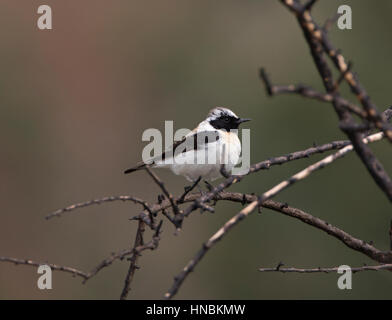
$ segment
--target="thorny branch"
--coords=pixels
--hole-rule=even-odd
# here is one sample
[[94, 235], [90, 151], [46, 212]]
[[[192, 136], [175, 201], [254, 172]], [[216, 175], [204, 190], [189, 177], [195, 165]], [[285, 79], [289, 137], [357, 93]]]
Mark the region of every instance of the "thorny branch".
[[[193, 258], [175, 279], [173, 284], [164, 297], [169, 300], [177, 293], [186, 278], [211, 248], [242, 220], [248, 216], [257, 208], [263, 207], [298, 220], [335, 238], [350, 249], [361, 253], [381, 264], [377, 265], [352, 268], [353, 272], [376, 270], [392, 270], [392, 220], [389, 229], [390, 251], [382, 251], [373, 245], [351, 235], [345, 231], [299, 209], [270, 199], [277, 194], [354, 150], [362, 161], [374, 180], [392, 202], [392, 181], [367, 144], [381, 139], [385, 136], [392, 142], [392, 126], [388, 123], [392, 116], [392, 106], [380, 114], [352, 70], [352, 63], [346, 63], [340, 51], [334, 48], [326, 34], [336, 19], [329, 19], [321, 29], [313, 19], [310, 12], [317, 0], [309, 0], [304, 4], [296, 0], [280, 0], [296, 17], [305, 37], [326, 92], [319, 92], [306, 85], [273, 85], [264, 69], [260, 69], [260, 76], [265, 86], [268, 95], [293, 94], [323, 102], [332, 104], [339, 119], [339, 127], [347, 136], [349, 140], [336, 141], [272, 158], [253, 164], [246, 175], [238, 176], [231, 176], [223, 170], [224, 181], [215, 187], [211, 187], [208, 193], [191, 193], [201, 179], [199, 179], [181, 195], [177, 197], [170, 193], [161, 179], [147, 166], [146, 171], [163, 193], [159, 195], [157, 203], [151, 205], [145, 200], [128, 195], [106, 197], [72, 205], [49, 214], [46, 218], [59, 217], [68, 212], [93, 205], [117, 201], [129, 201], [142, 206], [143, 210], [131, 219], [139, 222], [133, 246], [113, 254], [101, 262], [89, 272], [84, 272], [74, 268], [48, 263], [42, 263], [32, 260], [7, 257], [0, 257], [0, 261], [37, 267], [43, 264], [49, 265], [53, 270], [65, 272], [82, 278], [84, 283], [117, 260], [123, 260], [127, 257], [130, 262], [120, 299], [125, 299], [128, 295], [135, 272], [138, 268], [138, 259], [143, 251], [156, 249], [159, 245], [162, 219], [157, 226], [154, 220], [158, 214], [162, 214], [177, 230], [182, 227], [183, 220], [198, 209], [214, 211], [218, 201], [228, 201], [240, 203], [245, 207], [224, 224], [214, 235], [207, 240]], [[247, 176], [272, 167], [333, 150], [336, 152], [307, 167], [260, 195], [239, 193], [224, 191], [229, 187], [244, 180]], [[338, 268], [282, 268], [283, 263], [274, 268], [259, 268], [260, 272], [298, 272], [302, 273], [325, 272], [336, 272]], [[343, 81], [347, 82], [358, 101], [360, 106], [342, 97], [339, 92], [339, 87]], [[326, 58], [330, 58], [339, 72], [338, 79], [334, 80]], [[149, 242], [144, 242], [145, 225], [154, 231]], [[354, 119], [353, 114], [363, 122], [357, 123]], [[184, 209], [179, 208], [186, 203], [190, 204]], [[375, 129], [381, 131], [370, 135]], [[173, 215], [168, 212], [171, 208]]]
[[[185, 279], [192, 272], [196, 266], [210, 249], [228, 233], [231, 229], [248, 216], [265, 201], [273, 197], [288, 187], [299, 181], [304, 179], [317, 170], [321, 169], [342, 157], [353, 149], [353, 146], [350, 144], [337, 152], [307, 167], [291, 177], [278, 184], [264, 193], [235, 215], [229, 220], [203, 244], [201, 249], [197, 253], [184, 268], [179, 275], [175, 277], [174, 282], [172, 286], [165, 295], [165, 299], [170, 299], [175, 295]], [[365, 144], [382, 139], [383, 133], [381, 132], [363, 139]], [[382, 254], [381, 253], [371, 258], [392, 261], [392, 253]], [[365, 247], [360, 248], [366, 251]]]
[[[334, 85], [332, 72], [325, 58], [325, 53], [333, 62], [340, 73], [344, 73], [344, 78], [363, 107], [367, 114], [368, 121], [372, 122], [376, 127], [383, 131], [390, 141], [392, 141], [392, 130], [390, 124], [385, 121], [377, 110], [376, 106], [372, 103], [368, 95], [356, 76], [348, 67], [343, 56], [340, 51], [334, 48], [329, 39], [325, 30], [319, 27], [311, 16], [309, 7], [303, 5], [297, 0], [280, 0], [296, 17], [311, 51], [312, 56], [327, 93], [332, 94], [333, 98], [332, 103], [340, 121], [344, 123], [349, 127], [353, 127], [355, 122], [350, 112], [345, 109], [339, 100], [341, 97], [338, 90]], [[376, 183], [392, 203], [392, 180], [388, 175], [380, 162], [375, 156], [369, 147], [362, 142], [362, 133], [354, 130], [346, 130], [345, 132], [351, 141], [357, 154], [364, 164]]]
[[[134, 274], [137, 268], [136, 264], [138, 260], [140, 254], [138, 251], [134, 250], [134, 251], [131, 258], [130, 259], [130, 264], [127, 275], [126, 276], [124, 287], [121, 294], [120, 299], [120, 300], [124, 300], [127, 297]], [[137, 232], [134, 244], [134, 247], [138, 247], [143, 245], [144, 243], [143, 238], [143, 234], [145, 230], [144, 222], [140, 220], [139, 220]]]
[[75, 268], [63, 266], [45, 262], [39, 262], [28, 259], [19, 259], [10, 257], [6, 257], [0, 256], [0, 262], [8, 262], [13, 263], [16, 265], [26, 265], [31, 266], [38, 267], [42, 265], [48, 265], [51, 269], [56, 271], [60, 271], [72, 274], [74, 276], [78, 276], [84, 278], [82, 279], [86, 279], [88, 278], [88, 274]]
[[[337, 272], [339, 268], [340, 267], [322, 268], [323, 267], [305, 269], [303, 268], [296, 268], [292, 267], [288, 268], [281, 268], [282, 263], [281, 265], [280, 263], [277, 267], [273, 268], [259, 268], [260, 273], [261, 272], [275, 272], [288, 273], [292, 272], [301, 273], [326, 273]], [[364, 271], [371, 271], [388, 270], [392, 270], [392, 264], [382, 264], [380, 265], [370, 266], [354, 267], [350, 268], [353, 273]]]
[[[273, 96], [279, 94], [297, 94], [307, 98], [314, 99], [322, 102], [331, 103], [334, 98], [332, 94], [319, 92], [308, 86], [300, 84], [294, 85], [273, 85], [270, 80], [264, 68], [260, 68], [260, 76], [265, 86], [268, 95]], [[367, 113], [356, 105], [345, 99], [341, 97], [335, 97], [336, 100], [338, 100], [339, 104], [348, 110], [364, 119], [367, 117]]]

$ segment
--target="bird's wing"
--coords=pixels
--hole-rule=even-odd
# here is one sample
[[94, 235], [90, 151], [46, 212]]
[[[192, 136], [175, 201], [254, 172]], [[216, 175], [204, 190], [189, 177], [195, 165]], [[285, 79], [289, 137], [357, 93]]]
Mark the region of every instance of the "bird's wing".
[[133, 172], [144, 168], [147, 166], [152, 166], [158, 162], [158, 161], [162, 162], [166, 159], [170, 158], [177, 154], [201, 149], [206, 148], [207, 144], [215, 142], [219, 140], [220, 138], [219, 132], [215, 130], [214, 131], [208, 130], [210, 131], [194, 131], [187, 135], [183, 137], [183, 139], [175, 142], [171, 147], [160, 155], [151, 159], [147, 162], [140, 162], [133, 167], [128, 169], [124, 171], [125, 174]]

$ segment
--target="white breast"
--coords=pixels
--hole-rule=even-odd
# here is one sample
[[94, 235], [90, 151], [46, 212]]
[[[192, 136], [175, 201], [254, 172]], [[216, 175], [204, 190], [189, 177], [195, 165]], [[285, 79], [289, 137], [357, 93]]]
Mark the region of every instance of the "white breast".
[[196, 151], [190, 151], [180, 154], [175, 157], [174, 162], [171, 166], [172, 171], [176, 174], [185, 176], [189, 181], [195, 181], [200, 176], [207, 180], [214, 180], [221, 177], [220, 170], [221, 164], [225, 164], [225, 167], [228, 172], [238, 163], [241, 151], [241, 144], [237, 134], [223, 131], [219, 131], [220, 137], [218, 141], [206, 144], [204, 149], [200, 149]]

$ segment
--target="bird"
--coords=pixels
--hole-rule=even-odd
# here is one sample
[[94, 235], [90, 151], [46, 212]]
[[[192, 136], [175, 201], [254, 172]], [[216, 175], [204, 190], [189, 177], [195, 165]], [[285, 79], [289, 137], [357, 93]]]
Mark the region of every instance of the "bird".
[[183, 176], [189, 181], [193, 182], [203, 179], [207, 182], [215, 180], [222, 177], [222, 164], [227, 174], [239, 162], [241, 151], [241, 143], [238, 137], [238, 129], [241, 124], [252, 119], [238, 117], [234, 112], [227, 108], [221, 107], [217, 107], [209, 111], [205, 120], [199, 123], [197, 127], [184, 136], [182, 140], [176, 142], [167, 150], [160, 155], [139, 163], [123, 172], [126, 174], [137, 171], [147, 167], [158, 168], [170, 168], [174, 174]]

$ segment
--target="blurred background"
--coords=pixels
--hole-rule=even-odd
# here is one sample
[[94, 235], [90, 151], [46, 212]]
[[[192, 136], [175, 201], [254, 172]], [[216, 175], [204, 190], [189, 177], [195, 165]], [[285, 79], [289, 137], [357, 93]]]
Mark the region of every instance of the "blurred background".
[[[265, 66], [274, 84], [306, 83], [322, 91], [322, 85], [295, 17], [276, 0], [214, 1], [167, 0], [163, 1], [96, 0], [43, 2], [1, 0], [0, 5], [0, 147], [0, 255], [62, 264], [88, 271], [110, 254], [133, 245], [137, 224], [127, 219], [141, 211], [140, 207], [130, 203], [111, 203], [79, 210], [49, 221], [43, 219], [48, 213], [70, 204], [110, 195], [133, 195], [154, 202], [160, 190], [143, 171], [125, 177], [123, 170], [141, 159], [143, 131], [148, 128], [164, 129], [164, 120], [174, 120], [175, 129], [192, 128], [215, 106], [228, 106], [241, 116], [254, 119], [244, 127], [251, 128], [251, 163], [345, 137], [338, 127], [337, 117], [331, 105], [292, 96], [267, 97], [258, 76], [258, 67]], [[392, 272], [364, 272], [353, 275], [353, 289], [341, 291], [337, 287], [338, 274], [275, 274], [258, 272], [258, 267], [274, 267], [281, 261], [287, 266], [306, 267], [376, 264], [365, 256], [349, 249], [335, 239], [303, 223], [266, 209], [262, 215], [254, 214], [240, 224], [221, 242], [211, 250], [185, 282], [176, 299], [391, 299]], [[354, 153], [349, 155], [280, 194], [276, 199], [309, 212], [384, 250], [389, 246], [388, 230], [391, 217], [391, 206]], [[353, 9], [353, 29], [341, 31], [335, 26], [331, 32], [333, 42], [353, 64], [353, 68], [381, 111], [391, 104], [392, 43], [390, 39], [392, 3], [388, 1], [343, 1]], [[158, 250], [143, 253], [128, 299], [161, 298], [172, 283], [173, 278], [193, 256], [203, 243], [228, 219], [240, 210], [241, 205], [219, 202], [215, 214], [194, 214], [186, 220], [182, 232], [176, 237], [172, 226], [164, 222], [162, 238]], [[0, 262], [0, 299], [119, 299], [128, 265], [126, 260], [104, 269], [86, 284], [68, 274], [53, 272], [53, 290], [38, 290], [36, 283], [39, 275], [36, 268]], [[229, 190], [261, 193], [290, 175], [319, 159], [320, 155], [252, 175]], [[320, 24], [336, 13], [341, 1], [318, 1], [313, 15]], [[53, 31], [37, 29], [37, 7], [49, 3], [53, 12]], [[189, 182], [162, 169], [158, 173], [172, 192], [178, 195]], [[392, 155], [389, 143], [383, 141], [371, 146], [388, 171], [392, 175]], [[152, 235], [147, 229], [146, 240]]]

